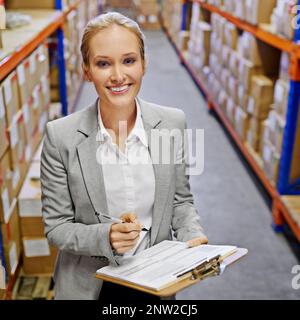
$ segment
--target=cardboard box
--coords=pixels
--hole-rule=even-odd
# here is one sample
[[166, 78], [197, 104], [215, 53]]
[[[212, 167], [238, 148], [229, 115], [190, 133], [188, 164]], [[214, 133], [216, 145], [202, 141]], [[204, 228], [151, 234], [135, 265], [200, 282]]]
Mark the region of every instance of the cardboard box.
[[280, 64], [280, 68], [279, 77], [281, 80], [285, 80], [287, 82], [291, 81], [290, 80], [289, 70], [290, 64], [290, 55], [288, 52], [282, 51], [281, 53]]
[[231, 73], [235, 78], [238, 78], [239, 66], [239, 60], [237, 52], [233, 50], [230, 50], [230, 53], [228, 65]]
[[20, 238], [19, 223], [19, 217], [15, 199], [14, 199], [10, 207], [10, 214], [7, 223], [1, 223], [1, 230], [3, 245], [8, 248], [10, 242], [14, 239]]
[[39, 120], [43, 111], [43, 107], [45, 107], [41, 104], [43, 103], [42, 96], [42, 92], [41, 85], [39, 84], [37, 85], [36, 85], [32, 93], [32, 98], [30, 102], [30, 104], [32, 115], [32, 124], [34, 129], [38, 126]]
[[24, 237], [45, 237], [43, 217], [21, 217], [20, 219], [21, 235]]
[[25, 0], [27, 1], [21, 0], [10, 0], [5, 3], [5, 7], [8, 9], [21, 9], [19, 8], [26, 9], [54, 9], [56, 1], [54, 0], [44, 0], [41, 2], [39, 2], [35, 0]]
[[42, 140], [39, 145], [35, 153], [34, 154], [32, 161], [32, 162], [36, 162], [40, 163], [41, 161], [41, 157], [43, 146], [43, 140]]
[[45, 44], [41, 44], [37, 49], [37, 70], [38, 80], [39, 80], [44, 76], [48, 76], [49, 74], [49, 57], [48, 46]]
[[273, 9], [276, 7], [276, 0], [246, 0], [246, 20], [251, 23], [255, 25], [258, 25], [262, 23], [270, 23], [270, 20]]
[[249, 130], [247, 134], [247, 141], [254, 151], [259, 152], [260, 152], [261, 148], [261, 141], [263, 140], [262, 133], [262, 127], [263, 121], [254, 117], [251, 117], [249, 120]]
[[106, 0], [107, 7], [108, 6], [118, 8], [125, 8], [129, 7], [129, 8], [133, 5], [133, 1], [131, 0]]
[[189, 31], [181, 30], [178, 35], [178, 47], [181, 52], [184, 51], [186, 51], [188, 48], [188, 42], [190, 38], [190, 33]]
[[238, 104], [238, 81], [232, 76], [230, 76], [229, 79], [228, 84], [228, 88], [229, 96], [234, 100], [235, 104]]
[[291, 168], [290, 177], [290, 182], [292, 183], [299, 179], [300, 175], [300, 165], [299, 167], [300, 159], [300, 125], [299, 127], [300, 119], [300, 113], [298, 113], [298, 118], [297, 123], [298, 123], [297, 127], [295, 140], [292, 158]]
[[10, 210], [10, 218], [8, 223], [4, 225], [1, 225], [2, 232], [4, 235], [4, 252], [6, 267], [6, 271], [8, 275], [13, 275], [15, 272], [19, 262], [21, 250], [20, 235], [18, 215], [16, 202], [15, 198], [11, 205]]
[[6, 223], [9, 221], [10, 213], [10, 209], [13, 199], [12, 179], [12, 175], [10, 167], [10, 154], [8, 150], [2, 157], [0, 160], [0, 191], [1, 195], [0, 200], [0, 222], [2, 223]]
[[259, 50], [258, 39], [253, 35], [252, 34], [245, 31], [241, 36], [239, 40], [239, 52], [242, 56], [245, 59], [249, 61], [255, 66], [262, 66], [262, 60], [261, 53]]
[[13, 119], [11, 122], [9, 129], [8, 127], [8, 132], [10, 144], [11, 160], [12, 165], [12, 169], [13, 169], [18, 165], [19, 159], [19, 151], [18, 147], [19, 135], [19, 127], [18, 122], [20, 121], [21, 117], [22, 114], [17, 114]]
[[27, 65], [28, 63], [27, 76], [27, 82], [29, 93], [30, 96], [35, 86], [38, 84], [40, 75], [39, 73], [38, 64], [39, 63], [38, 60], [39, 59], [38, 50], [35, 50], [26, 60]]
[[226, 108], [228, 97], [226, 93], [227, 92], [223, 90], [222, 89], [219, 93], [217, 101], [219, 107], [222, 108], [223, 111], [226, 112]]
[[6, 265], [6, 272], [9, 276], [9, 277], [14, 275], [16, 273], [17, 267], [20, 262], [21, 248], [20, 239], [14, 239], [16, 240], [10, 242], [9, 246], [6, 248], [4, 253]]
[[242, 20], [246, 20], [247, 13], [246, 12], [246, 0], [240, 0], [235, 2], [235, 10], [234, 12], [236, 17], [238, 17]]
[[55, 263], [57, 254], [57, 249], [51, 246], [50, 247], [46, 238], [36, 237], [22, 237], [23, 245], [23, 269], [25, 274], [52, 274], [54, 270]]
[[273, 102], [274, 89], [274, 85], [273, 81], [269, 78], [263, 75], [252, 76], [251, 94], [259, 103], [265, 105], [272, 104]]
[[240, 58], [239, 63], [239, 81], [244, 87], [247, 91], [247, 92], [251, 92], [252, 78], [253, 76], [262, 74], [262, 70], [261, 67], [258, 67], [256, 66], [251, 62], [242, 58]]
[[263, 167], [265, 172], [267, 176], [275, 186], [277, 184], [279, 168], [280, 160], [280, 156], [276, 151], [274, 147], [268, 141], [264, 141], [263, 146], [263, 152], [262, 156], [263, 160]]
[[27, 103], [23, 105], [22, 110], [23, 119], [24, 125], [25, 135], [25, 139], [27, 143], [30, 143], [31, 141], [34, 130], [34, 126], [32, 122], [33, 121], [33, 117], [31, 116], [31, 112], [30, 107], [32, 106], [28, 103]]
[[38, 146], [40, 143], [42, 139], [42, 133], [38, 130], [37, 129], [32, 137], [31, 144], [31, 149], [33, 153], [37, 150]]
[[158, 5], [156, 0], [153, 1], [149, 0], [140, 0], [138, 3], [137, 8], [141, 14], [145, 15], [149, 15], [154, 14], [154, 15], [158, 14]]
[[266, 103], [262, 103], [262, 101], [252, 96], [249, 96], [248, 101], [247, 111], [250, 115], [260, 119], [261, 120], [266, 119], [271, 109], [271, 105]]
[[225, 38], [225, 42], [227, 46], [234, 50], [237, 48], [238, 34], [237, 27], [233, 24], [229, 22], [228, 21], [225, 25], [224, 36]]
[[260, 143], [260, 140], [258, 136], [251, 130], [250, 129], [247, 133], [247, 145], [251, 147], [253, 151], [257, 152], [261, 149], [259, 147]]
[[281, 154], [282, 148], [282, 144], [285, 126], [286, 124], [285, 119], [282, 118], [276, 111], [272, 110], [269, 114], [268, 121], [268, 125], [270, 129], [269, 135], [269, 139], [272, 144], [275, 148], [276, 153]]
[[9, 149], [11, 158], [12, 178], [13, 192], [13, 196], [17, 197], [23, 181], [25, 175], [27, 163], [25, 157], [26, 145], [27, 145], [25, 136], [25, 128], [22, 115], [21, 109], [15, 117], [11, 125], [8, 129], [9, 136], [10, 140], [10, 144], [11, 148]]
[[0, 143], [0, 159], [4, 153], [8, 148], [9, 144], [7, 135], [6, 131], [7, 127], [6, 120], [6, 110], [5, 110], [3, 97], [2, 86], [0, 86], [0, 138], [1, 136]]
[[222, 48], [222, 64], [224, 68], [229, 68], [230, 51], [230, 48], [228, 46], [224, 45]]
[[229, 79], [231, 75], [230, 74], [229, 70], [225, 68], [223, 68], [221, 74], [222, 75], [219, 75], [222, 86], [226, 91], [228, 95], [229, 97], [230, 95], [230, 93], [228, 85]]
[[274, 92], [274, 106], [277, 112], [284, 118], [286, 117], [287, 107], [288, 103], [289, 85], [290, 84], [286, 81], [279, 79], [276, 82]]
[[32, 162], [22, 188], [19, 195], [18, 199], [19, 209], [19, 214], [21, 218], [34, 217], [42, 217], [41, 191], [40, 178], [40, 162]]
[[11, 122], [12, 122], [13, 118], [20, 108], [19, 96], [18, 92], [17, 75], [15, 71], [13, 71], [2, 83], [4, 95], [4, 100], [6, 111], [7, 122], [7, 126], [10, 126]]
[[237, 106], [236, 107], [234, 116], [235, 122], [234, 120], [235, 129], [242, 141], [245, 141], [247, 137], [248, 127], [249, 129], [249, 116], [241, 107]]
[[30, 95], [30, 92], [28, 86], [29, 81], [30, 83], [29, 70], [29, 64], [30, 63], [22, 61], [17, 67], [16, 71], [17, 73], [19, 97], [20, 104], [21, 106], [26, 103], [27, 103]]
[[38, 131], [41, 135], [42, 137], [45, 131], [46, 125], [48, 121], [48, 109], [46, 109], [41, 115], [41, 116], [39, 120]]
[[235, 112], [236, 106], [233, 100], [229, 97], [227, 100], [226, 110], [226, 114], [228, 119], [233, 126], [235, 125]]
[[245, 89], [243, 85], [239, 84], [238, 87], [238, 94], [237, 96], [238, 100], [238, 104], [243, 110], [247, 111], [248, 106], [248, 102], [249, 96], [246, 89]]
[[62, 115], [62, 104], [59, 102], [53, 103], [51, 102], [49, 106], [48, 113], [48, 121], [51, 121], [60, 118]]

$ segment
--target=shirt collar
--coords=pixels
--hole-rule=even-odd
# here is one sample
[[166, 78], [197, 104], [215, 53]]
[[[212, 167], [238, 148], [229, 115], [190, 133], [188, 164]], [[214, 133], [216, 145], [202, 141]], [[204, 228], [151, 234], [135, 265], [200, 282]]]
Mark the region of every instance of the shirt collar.
[[[139, 139], [145, 147], [148, 147], [148, 141], [146, 133], [144, 129], [144, 127], [141, 113], [141, 109], [139, 103], [137, 99], [135, 99], [137, 111], [136, 118], [134, 126], [129, 135], [127, 138], [127, 142], [133, 139], [133, 137], [135, 137]], [[105, 127], [102, 120], [101, 113], [100, 111], [99, 113], [100, 102], [100, 98], [98, 101], [98, 109], [97, 107], [98, 116], [99, 130], [104, 138], [104, 139], [112, 141], [111, 135], [110, 135], [108, 131]]]

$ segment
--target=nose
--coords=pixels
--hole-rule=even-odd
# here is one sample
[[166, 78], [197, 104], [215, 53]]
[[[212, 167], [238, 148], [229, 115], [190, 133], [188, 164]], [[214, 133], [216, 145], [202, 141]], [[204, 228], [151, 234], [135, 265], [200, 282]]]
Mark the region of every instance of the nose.
[[123, 83], [125, 79], [125, 75], [124, 74], [121, 66], [117, 65], [116, 64], [112, 70], [111, 79], [111, 81], [114, 83]]

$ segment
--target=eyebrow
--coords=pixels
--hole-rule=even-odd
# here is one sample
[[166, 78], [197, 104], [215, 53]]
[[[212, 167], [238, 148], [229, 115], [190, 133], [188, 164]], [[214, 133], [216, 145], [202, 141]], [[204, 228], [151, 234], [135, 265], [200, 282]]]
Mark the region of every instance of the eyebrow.
[[[99, 55], [96, 55], [95, 58], [105, 58], [109, 59], [111, 57]], [[121, 56], [128, 56], [133, 54], [136, 55], [138, 54], [135, 52], [131, 52], [129, 53], [124, 54]]]

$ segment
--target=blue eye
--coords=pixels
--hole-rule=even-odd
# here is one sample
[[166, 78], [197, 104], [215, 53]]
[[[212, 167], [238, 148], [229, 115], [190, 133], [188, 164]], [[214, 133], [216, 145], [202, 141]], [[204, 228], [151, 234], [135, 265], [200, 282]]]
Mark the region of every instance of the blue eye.
[[124, 61], [125, 64], [133, 64], [136, 60], [133, 58], [126, 58]]
[[98, 67], [103, 68], [108, 66], [110, 64], [108, 62], [104, 61], [98, 61], [96, 64]]

